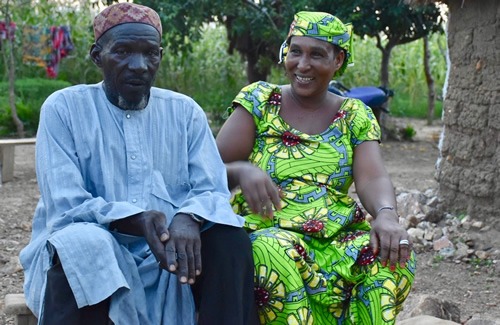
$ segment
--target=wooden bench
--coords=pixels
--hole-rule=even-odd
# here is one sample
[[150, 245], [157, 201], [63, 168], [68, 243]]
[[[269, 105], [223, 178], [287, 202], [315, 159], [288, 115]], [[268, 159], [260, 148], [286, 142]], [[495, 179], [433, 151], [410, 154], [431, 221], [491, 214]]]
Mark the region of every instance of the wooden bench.
[[26, 305], [25, 298], [23, 294], [7, 294], [5, 297], [5, 314], [9, 316], [14, 316], [15, 321], [15, 325], [37, 325], [37, 320], [30, 310]]
[[15, 152], [15, 147], [19, 145], [30, 145], [36, 143], [36, 138], [22, 138], [18, 139], [0, 139], [0, 163], [1, 175], [0, 182], [7, 182], [12, 180], [14, 174]]

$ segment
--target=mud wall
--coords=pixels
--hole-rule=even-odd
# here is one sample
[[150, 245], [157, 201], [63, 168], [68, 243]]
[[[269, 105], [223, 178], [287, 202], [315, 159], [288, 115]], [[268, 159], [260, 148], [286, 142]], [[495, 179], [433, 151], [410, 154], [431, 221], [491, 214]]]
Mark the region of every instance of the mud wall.
[[500, 0], [449, 0], [448, 46], [450, 63], [443, 112], [443, 120], [444, 128], [440, 145], [440, 158], [437, 165], [436, 177], [439, 183], [438, 195], [442, 202], [442, 208], [451, 212], [468, 214], [480, 220], [495, 220], [500, 212]]

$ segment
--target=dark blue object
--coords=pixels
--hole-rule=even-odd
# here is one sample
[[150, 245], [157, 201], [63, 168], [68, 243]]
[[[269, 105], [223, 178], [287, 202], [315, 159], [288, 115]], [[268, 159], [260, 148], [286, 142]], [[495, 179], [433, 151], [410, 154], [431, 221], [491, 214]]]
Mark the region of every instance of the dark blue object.
[[[372, 86], [367, 86], [365, 87], [359, 87], [351, 88], [349, 91], [345, 92], [345, 96], [359, 99], [364, 102], [368, 106], [373, 107], [377, 107], [381, 105], [387, 101], [387, 96], [385, 91], [380, 88]], [[384, 111], [389, 112], [385, 108]]]
[[380, 116], [381, 112], [389, 113], [387, 106], [389, 98], [395, 94], [392, 90], [382, 87], [371, 86], [367, 86], [348, 88], [338, 81], [330, 81], [330, 84], [328, 90], [340, 96], [349, 97], [359, 99], [364, 103], [371, 108], [379, 121], [380, 123]]

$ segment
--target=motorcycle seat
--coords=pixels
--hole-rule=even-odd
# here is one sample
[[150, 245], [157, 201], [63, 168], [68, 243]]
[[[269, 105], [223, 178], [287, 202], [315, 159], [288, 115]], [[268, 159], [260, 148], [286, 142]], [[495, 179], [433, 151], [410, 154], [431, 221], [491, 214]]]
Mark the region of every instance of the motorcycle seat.
[[386, 102], [389, 95], [382, 89], [378, 87], [370, 86], [363, 87], [355, 87], [350, 89], [350, 90], [345, 92], [345, 96], [359, 99], [364, 102], [367, 106], [374, 107], [378, 107]]

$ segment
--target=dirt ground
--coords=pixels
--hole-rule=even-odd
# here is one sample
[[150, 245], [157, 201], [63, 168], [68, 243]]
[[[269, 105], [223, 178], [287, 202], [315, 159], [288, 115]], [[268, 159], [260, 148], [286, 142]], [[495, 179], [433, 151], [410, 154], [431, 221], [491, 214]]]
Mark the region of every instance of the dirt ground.
[[[34, 146], [17, 146], [14, 180], [3, 184], [0, 188], [0, 324], [13, 325], [13, 319], [6, 316], [3, 311], [4, 305], [4, 298], [7, 293], [22, 293], [23, 273], [17, 259], [18, 253], [30, 240], [32, 214], [39, 196], [34, 168]], [[418, 253], [418, 268], [413, 290], [415, 294], [427, 294], [456, 303], [460, 309], [462, 323], [473, 317], [482, 316], [488, 319], [500, 319], [500, 298], [498, 266], [493, 265], [485, 266], [441, 260], [437, 260], [433, 251]], [[429, 189], [437, 189], [437, 183], [434, 177], [436, 161], [438, 157], [438, 140], [441, 128], [439, 124], [428, 128], [422, 120], [402, 120], [397, 123], [411, 124], [417, 133], [412, 142], [387, 141], [381, 145], [387, 168], [392, 178], [397, 193], [412, 190], [424, 192]], [[496, 248], [500, 249], [500, 243], [497, 239]]]

